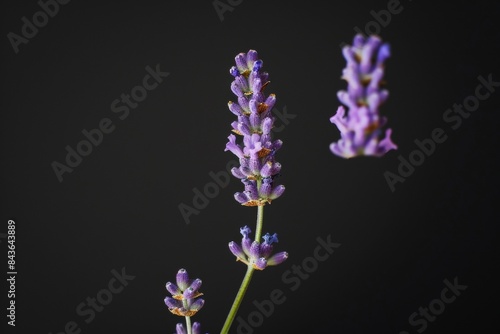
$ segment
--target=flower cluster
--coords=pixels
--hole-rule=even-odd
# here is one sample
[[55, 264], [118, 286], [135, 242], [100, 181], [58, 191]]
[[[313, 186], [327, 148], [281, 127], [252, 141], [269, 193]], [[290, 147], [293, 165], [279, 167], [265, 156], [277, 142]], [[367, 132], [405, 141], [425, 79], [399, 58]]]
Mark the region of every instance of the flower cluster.
[[202, 294], [197, 290], [201, 287], [202, 281], [199, 279], [190, 280], [187, 271], [184, 269], [180, 269], [176, 276], [176, 284], [169, 282], [166, 283], [166, 288], [168, 292], [172, 294], [172, 297], [166, 297], [164, 301], [171, 313], [180, 316], [190, 317], [197, 313], [204, 305], [204, 299], [199, 298]]
[[277, 265], [285, 261], [288, 257], [288, 252], [282, 252], [271, 255], [273, 250], [272, 244], [278, 242], [277, 234], [270, 235], [269, 233], [263, 236], [264, 242], [260, 243], [257, 241], [252, 241], [249, 235], [252, 232], [248, 226], [241, 227], [239, 232], [243, 235], [241, 246], [232, 240], [229, 244], [229, 249], [236, 257], [240, 261], [248, 265], [251, 265], [254, 269], [261, 270], [265, 269], [268, 266], [272, 266]]
[[224, 151], [230, 151], [239, 158], [240, 166], [232, 168], [232, 174], [244, 183], [244, 191], [235, 193], [235, 199], [244, 206], [262, 206], [281, 196], [286, 188], [282, 185], [274, 185], [274, 179], [280, 173], [281, 166], [275, 159], [275, 153], [282, 145], [282, 141], [272, 139], [271, 131], [273, 127], [274, 120], [271, 111], [276, 101], [276, 97], [273, 93], [266, 97], [263, 92], [268, 83], [268, 73], [262, 71], [263, 64], [255, 50], [250, 50], [246, 53], [240, 53], [235, 58], [236, 66], [231, 67], [230, 72], [234, 79], [230, 88], [237, 98], [237, 103], [230, 101], [228, 105], [230, 111], [238, 117], [237, 121], [232, 123], [232, 131], [237, 135], [242, 136], [243, 147], [236, 142], [236, 136], [232, 133], [228, 138], [229, 140]]
[[379, 37], [374, 35], [366, 38], [359, 34], [354, 37], [353, 45], [344, 47], [342, 52], [348, 64], [343, 71], [342, 79], [346, 80], [348, 84], [347, 91], [339, 91], [337, 95], [340, 102], [348, 108], [347, 117], [344, 106], [340, 106], [334, 116], [329, 119], [335, 124], [341, 133], [341, 138], [338, 142], [330, 144], [330, 149], [335, 155], [345, 158], [349, 158], [362, 155], [369, 156], [382, 156], [391, 149], [397, 149], [396, 145], [390, 139], [391, 129], [386, 130], [384, 139], [379, 140], [382, 130], [387, 121], [385, 117], [379, 117], [378, 107], [388, 98], [388, 91], [381, 88], [384, 71], [384, 62], [390, 55], [390, 48], [387, 43], [383, 43]]

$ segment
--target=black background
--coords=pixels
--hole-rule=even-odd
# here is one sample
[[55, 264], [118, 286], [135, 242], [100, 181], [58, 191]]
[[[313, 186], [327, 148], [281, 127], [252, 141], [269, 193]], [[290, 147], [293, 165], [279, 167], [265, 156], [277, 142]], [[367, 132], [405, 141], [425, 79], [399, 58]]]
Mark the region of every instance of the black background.
[[[362, 28], [374, 18], [369, 11], [386, 9], [388, 1], [292, 2], [243, 1], [220, 19], [211, 1], [116, 1], [112, 2], [70, 1], [15, 54], [6, 34], [21, 33], [23, 15], [30, 19], [41, 7], [34, 1], [2, 3], [1, 194], [1, 233], [6, 233], [9, 218], [16, 221], [16, 326], [12, 333], [60, 333], [68, 321], [75, 321], [84, 333], [173, 333], [180, 318], [170, 314], [164, 303], [166, 281], [172, 281], [181, 266], [203, 281], [205, 306], [192, 320], [202, 322], [204, 332], [219, 333], [246, 268], [227, 251], [227, 241], [240, 240], [239, 227], [254, 224], [257, 209], [239, 206], [232, 195], [243, 187], [235, 177], [187, 224], [180, 213], [179, 204], [193, 205], [193, 188], [202, 189], [211, 179], [208, 173], [222, 171], [234, 155], [223, 151], [234, 115], [226, 109], [231, 98], [229, 70], [237, 53], [257, 49], [272, 82], [265, 91], [277, 93], [276, 109], [295, 116], [276, 137], [285, 142], [277, 157], [283, 166], [280, 180], [288, 188], [283, 196], [265, 208], [264, 232], [278, 232], [280, 241], [275, 250], [287, 250], [291, 256], [284, 264], [256, 273], [238, 314], [245, 318], [256, 309], [252, 302], [266, 300], [273, 289], [283, 290], [286, 299], [253, 333], [418, 333], [407, 317], [440, 296], [446, 278], [469, 287], [426, 328], [425, 333], [481, 332], [498, 329], [498, 279], [493, 273], [498, 264], [494, 246], [498, 241], [498, 115], [499, 87], [456, 131], [442, 120], [445, 110], [473, 95], [480, 75], [499, 81], [500, 8], [497, 1], [459, 1], [438, 5], [432, 1], [400, 1], [403, 8], [379, 34], [391, 44], [392, 56], [386, 63], [386, 78], [390, 96], [382, 108], [399, 149], [383, 157], [343, 160], [330, 153], [328, 146], [340, 136], [329, 120], [339, 105], [335, 92], [347, 86], [340, 78], [345, 63], [338, 45], [352, 42], [355, 26]], [[397, 173], [399, 155], [407, 158], [416, 147], [413, 140], [427, 138], [435, 127], [444, 128], [448, 138], [392, 193], [384, 177], [385, 170]], [[81, 131], [95, 129], [103, 118], [111, 119], [116, 128], [60, 183], [51, 166], [54, 160], [64, 164], [66, 144], [74, 148], [84, 138]], [[111, 111], [110, 103], [142, 82], [147, 65], [171, 73], [124, 121]], [[281, 279], [284, 272], [313, 254], [317, 236], [342, 244], [295, 292]], [[106, 287], [114, 271], [122, 268], [135, 277], [88, 325], [76, 312], [76, 306]], [[1, 239], [2, 258], [7, 262], [6, 238]]]

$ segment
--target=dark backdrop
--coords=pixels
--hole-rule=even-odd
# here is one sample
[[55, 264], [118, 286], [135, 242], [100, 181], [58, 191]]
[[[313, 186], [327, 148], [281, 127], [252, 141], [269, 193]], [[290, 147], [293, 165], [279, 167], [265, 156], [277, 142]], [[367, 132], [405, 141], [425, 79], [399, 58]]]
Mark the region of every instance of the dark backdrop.
[[[235, 157], [224, 150], [233, 117], [225, 103], [232, 98], [229, 70], [237, 53], [257, 49], [272, 80], [266, 92], [276, 92], [282, 130], [274, 135], [285, 142], [277, 157], [283, 166], [280, 180], [288, 188], [283, 196], [265, 208], [265, 232], [278, 232], [280, 241], [276, 249], [289, 251], [290, 257], [284, 264], [256, 273], [238, 314], [254, 327], [238, 330], [236, 321], [231, 333], [417, 333], [455, 333], [460, 329], [473, 334], [498, 328], [498, 279], [493, 273], [498, 266], [494, 245], [498, 242], [498, 116], [499, 86], [454, 130], [442, 117], [454, 105], [472, 101], [481, 76], [499, 82], [500, 5], [485, 1], [461, 1], [438, 5], [432, 1], [402, 1], [390, 20], [382, 11], [395, 1], [302, 2], [236, 1], [220, 17], [211, 1], [160, 1], [68, 2], [44, 23], [40, 5], [34, 1], [2, 3], [1, 194], [1, 243], [3, 267], [7, 273], [7, 234], [9, 218], [16, 223], [16, 325], [14, 331], [3, 314], [2, 321], [11, 333], [60, 333], [74, 321], [82, 333], [173, 333], [181, 318], [171, 315], [164, 304], [165, 286], [182, 267], [203, 280], [205, 306], [194, 318], [208, 332], [218, 334], [246, 269], [227, 251], [228, 240], [240, 240], [239, 227], [254, 224], [257, 209], [239, 206], [232, 195], [243, 187], [233, 176], [228, 185], [210, 189], [218, 194], [204, 202], [194, 195], [212, 181], [210, 171], [223, 177], [227, 163]], [[392, 56], [386, 63], [386, 82], [391, 96], [381, 109], [399, 147], [382, 158], [341, 159], [331, 154], [328, 146], [340, 136], [329, 120], [339, 104], [335, 93], [347, 85], [339, 78], [345, 64], [339, 45], [352, 42], [355, 27], [377, 29], [374, 15], [383, 21], [378, 34], [392, 46]], [[104, 135], [101, 143], [59, 181], [51, 165], [56, 161], [65, 165], [66, 145], [74, 149], [85, 137], [81, 131], [96, 129], [103, 118], [111, 121], [113, 131]], [[417, 154], [415, 140], [429, 139], [434, 128], [442, 128], [448, 138], [392, 191], [383, 173], [396, 173], [401, 160]], [[141, 84], [149, 66], [170, 73], [128, 114], [112, 112], [111, 103]], [[42, 26], [15, 49], [8, 37], [22, 36], [23, 16], [32, 23], [34, 14]], [[328, 239], [339, 245], [323, 263], [311, 260], [319, 238]], [[285, 301], [260, 315], [256, 304], [268, 299], [275, 288], [282, 291]], [[122, 269], [130, 277], [122, 291], [108, 294], [108, 284]], [[97, 296], [113, 298], [91, 319], [86, 300]], [[439, 301], [446, 281], [468, 287], [455, 295], [445, 289], [448, 304]], [[199, 211], [189, 216], [189, 225], [178, 208], [182, 204], [192, 207], [195, 198]], [[413, 313], [430, 306], [438, 315], [415, 316], [416, 325], [408, 322]], [[310, 272], [307, 277], [286, 272], [305, 263]], [[4, 280], [2, 309], [6, 310], [8, 288]]]

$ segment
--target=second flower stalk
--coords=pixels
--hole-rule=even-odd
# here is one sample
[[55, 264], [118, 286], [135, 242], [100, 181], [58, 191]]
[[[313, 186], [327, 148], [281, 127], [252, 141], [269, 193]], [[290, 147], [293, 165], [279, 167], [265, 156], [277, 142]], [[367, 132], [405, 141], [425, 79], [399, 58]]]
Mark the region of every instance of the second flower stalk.
[[[285, 261], [288, 256], [288, 252], [280, 252], [273, 255], [273, 244], [279, 241], [276, 233], [272, 235], [268, 233], [262, 236], [264, 206], [281, 196], [286, 188], [282, 185], [276, 185], [275, 181], [281, 169], [281, 164], [275, 160], [275, 155], [282, 145], [282, 140], [273, 140], [271, 131], [275, 120], [271, 112], [277, 97], [273, 94], [265, 97], [264, 90], [269, 84], [267, 72], [262, 71], [263, 64], [255, 50], [249, 50], [247, 54], [241, 53], [235, 57], [236, 66], [231, 67], [230, 73], [234, 78], [230, 88], [237, 98], [237, 103], [230, 101], [228, 105], [230, 111], [237, 116], [237, 120], [231, 124], [233, 133], [228, 138], [225, 150], [230, 151], [238, 157], [240, 163], [240, 167], [234, 167], [231, 171], [234, 176], [241, 180], [244, 185], [244, 191], [235, 193], [235, 200], [244, 206], [257, 206], [257, 219], [254, 239], [250, 238], [251, 230], [247, 225], [239, 229], [243, 237], [240, 245], [233, 241], [229, 243], [229, 248], [237, 260], [247, 264], [247, 270], [237, 294], [221, 331], [222, 334], [228, 333], [248, 287], [254, 271], [264, 269], [269, 266], [277, 265]], [[242, 146], [238, 144], [236, 135], [242, 136]]]

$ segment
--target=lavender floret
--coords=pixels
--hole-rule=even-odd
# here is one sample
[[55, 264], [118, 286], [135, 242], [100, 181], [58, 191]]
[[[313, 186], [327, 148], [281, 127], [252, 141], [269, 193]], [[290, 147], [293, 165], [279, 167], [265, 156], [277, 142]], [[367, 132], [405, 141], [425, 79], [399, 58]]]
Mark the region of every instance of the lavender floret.
[[272, 235], [268, 233], [263, 236], [264, 241], [261, 243], [257, 241], [252, 242], [249, 236], [251, 232], [249, 226], [240, 227], [240, 232], [243, 236], [241, 246], [232, 240], [229, 244], [229, 250], [236, 256], [236, 260], [251, 266], [255, 269], [262, 270], [269, 266], [273, 266], [283, 263], [288, 257], [288, 252], [281, 252], [271, 255], [273, 250], [273, 243], [278, 243], [278, 237], [276, 233]]

